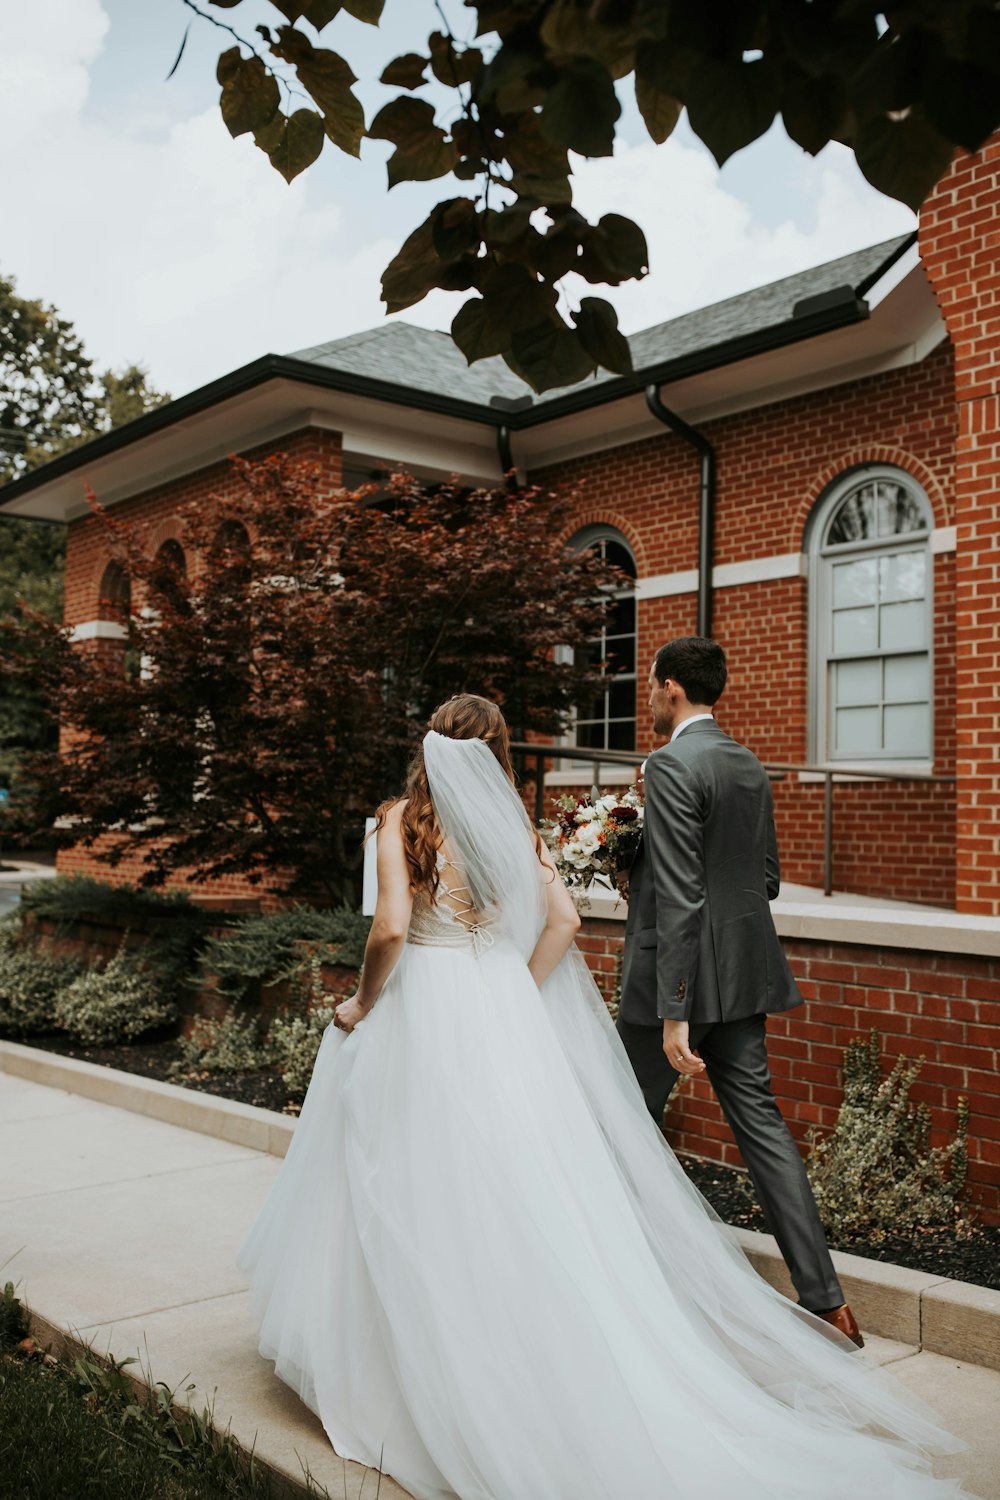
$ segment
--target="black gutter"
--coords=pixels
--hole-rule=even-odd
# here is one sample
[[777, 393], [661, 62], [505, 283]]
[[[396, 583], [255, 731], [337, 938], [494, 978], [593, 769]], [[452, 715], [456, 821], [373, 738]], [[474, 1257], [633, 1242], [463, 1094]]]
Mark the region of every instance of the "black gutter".
[[849, 305], [841, 301], [837, 306], [795, 318], [691, 352], [637, 371], [633, 377], [614, 377], [536, 404], [512, 423], [519, 429], [526, 428], [640, 393], [642, 386], [667, 384], [763, 353], [865, 321], [869, 315], [867, 304], [857, 298]]
[[654, 382], [645, 389], [646, 405], [652, 415], [694, 447], [698, 453], [700, 473], [699, 496], [697, 625], [696, 634], [702, 637], [711, 637], [713, 594], [714, 525], [716, 488], [716, 460], [714, 447], [705, 436], [664, 405], [660, 397], [659, 388]]
[[913, 245], [915, 232], [854, 289], [854, 298], [842, 298], [777, 324], [655, 364], [631, 376], [597, 381], [548, 400], [525, 405], [513, 399], [500, 408], [330, 368], [291, 356], [267, 355], [80, 446], [0, 488], [0, 509], [35, 489], [223, 401], [277, 378], [308, 385], [515, 431], [639, 394], [644, 386], [666, 384], [864, 321], [870, 313], [862, 295]]

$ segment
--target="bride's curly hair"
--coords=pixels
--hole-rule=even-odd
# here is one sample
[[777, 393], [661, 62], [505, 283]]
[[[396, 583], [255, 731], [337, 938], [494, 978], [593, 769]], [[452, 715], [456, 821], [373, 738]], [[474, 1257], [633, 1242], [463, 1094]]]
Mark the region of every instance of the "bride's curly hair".
[[[440, 846], [440, 836], [433, 810], [422, 746], [417, 747], [410, 763], [402, 793], [383, 802], [376, 812], [376, 832], [383, 827], [389, 808], [406, 799], [401, 821], [405, 857], [409, 868], [411, 888], [424, 890], [433, 897], [438, 887], [437, 853]], [[437, 708], [430, 717], [428, 728], [444, 736], [456, 739], [481, 739], [488, 746], [512, 783], [517, 785], [510, 755], [510, 739], [508, 727], [498, 706], [490, 700], [474, 694], [456, 694]], [[536, 833], [536, 848], [541, 846]]]

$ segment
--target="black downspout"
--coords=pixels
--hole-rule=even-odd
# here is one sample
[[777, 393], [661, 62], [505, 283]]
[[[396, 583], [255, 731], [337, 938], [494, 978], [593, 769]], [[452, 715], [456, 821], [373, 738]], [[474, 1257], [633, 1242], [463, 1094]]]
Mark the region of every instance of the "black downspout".
[[662, 403], [657, 385], [649, 384], [645, 391], [646, 403], [650, 412], [656, 419], [679, 435], [698, 451], [700, 464], [699, 507], [697, 633], [701, 637], [711, 637], [713, 592], [712, 575], [714, 548], [714, 525], [716, 490], [716, 464], [714, 448], [705, 437]]
[[507, 488], [514, 493], [520, 488], [513, 459], [511, 443], [511, 431], [508, 423], [502, 423], [497, 429], [497, 449], [500, 466], [506, 480]]

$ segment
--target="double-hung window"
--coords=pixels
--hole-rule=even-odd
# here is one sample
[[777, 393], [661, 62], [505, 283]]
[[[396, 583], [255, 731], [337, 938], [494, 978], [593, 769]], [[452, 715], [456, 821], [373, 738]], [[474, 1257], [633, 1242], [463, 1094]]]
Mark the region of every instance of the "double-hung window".
[[931, 512], [925, 495], [908, 475], [891, 468], [857, 470], [837, 483], [816, 511], [811, 532], [814, 756], [825, 762], [929, 761], [932, 756], [932, 577], [930, 547]]

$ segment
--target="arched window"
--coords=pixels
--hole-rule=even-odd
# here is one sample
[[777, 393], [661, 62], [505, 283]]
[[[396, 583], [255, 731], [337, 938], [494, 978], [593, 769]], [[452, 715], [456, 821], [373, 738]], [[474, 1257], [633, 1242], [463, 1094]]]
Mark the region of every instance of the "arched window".
[[186, 575], [186, 559], [182, 545], [175, 539], [169, 538], [161, 544], [156, 553], [156, 561], [164, 567], [168, 568], [182, 576]]
[[250, 581], [252, 549], [249, 535], [244, 525], [237, 520], [227, 520], [220, 525], [213, 539], [210, 556], [213, 563], [222, 567], [236, 585], [241, 586]]
[[104, 636], [100, 643], [101, 655], [131, 681], [136, 680], [140, 674], [141, 665], [138, 653], [129, 642], [129, 627], [132, 611], [131, 584], [128, 574], [120, 562], [113, 560], [104, 568], [99, 588], [98, 605], [98, 619], [118, 627], [113, 636]]
[[98, 619], [115, 623], [125, 628], [129, 621], [131, 609], [131, 589], [129, 577], [121, 563], [113, 560], [107, 564], [103, 572], [99, 588], [98, 607]]
[[872, 467], [843, 476], [818, 505], [810, 524], [812, 596], [811, 617], [814, 758], [823, 761], [929, 760], [932, 756], [931, 687], [932, 614], [930, 538], [932, 515], [926, 495], [910, 476], [894, 468]]
[[[593, 664], [602, 663], [603, 686], [590, 701], [577, 707], [573, 736], [575, 743], [585, 747], [599, 749], [634, 750], [636, 743], [636, 601], [633, 589], [615, 592], [601, 632], [584, 650], [585, 659]], [[588, 526], [572, 538], [570, 545], [579, 550], [592, 549], [634, 580], [637, 571], [634, 557], [624, 536], [612, 526]]]

